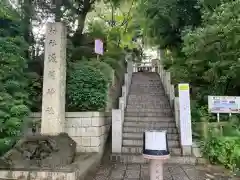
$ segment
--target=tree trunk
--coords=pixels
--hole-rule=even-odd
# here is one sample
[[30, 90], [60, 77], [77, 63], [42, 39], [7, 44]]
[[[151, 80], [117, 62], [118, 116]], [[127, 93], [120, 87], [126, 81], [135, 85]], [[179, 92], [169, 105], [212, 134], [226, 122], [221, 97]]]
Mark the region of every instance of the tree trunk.
[[[24, 0], [23, 5], [22, 3], [23, 15], [23, 22], [24, 32], [23, 30], [24, 34], [23, 35], [26, 42], [28, 43], [29, 47], [33, 44], [33, 40], [32, 29], [31, 20], [33, 15], [32, 10], [33, 6], [32, 5], [32, 0]], [[29, 49], [26, 53], [27, 57], [30, 58], [30, 56]]]
[[86, 18], [87, 14], [87, 12], [82, 13], [84, 14], [79, 15], [78, 20], [78, 27], [73, 37], [73, 42], [74, 46], [79, 46], [81, 43], [82, 35], [83, 31]]

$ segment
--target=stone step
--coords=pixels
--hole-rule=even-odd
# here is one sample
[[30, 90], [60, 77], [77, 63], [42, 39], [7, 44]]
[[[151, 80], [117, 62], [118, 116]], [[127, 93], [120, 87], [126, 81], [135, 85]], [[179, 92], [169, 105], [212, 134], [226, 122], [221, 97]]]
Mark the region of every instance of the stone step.
[[[129, 91], [129, 95], [134, 95], [141, 96], [142, 94], [145, 95], [152, 95], [156, 93], [156, 95], [165, 95], [164, 89], [160, 87], [151, 88], [147, 87], [130, 87]], [[151, 94], [148, 93], [151, 92]]]
[[172, 117], [173, 115], [173, 113], [168, 111], [166, 112], [125, 112], [125, 117], [131, 117], [129, 116], [133, 117], [131, 116], [138, 117]]
[[151, 112], [155, 113], [160, 112], [158, 113], [162, 112], [166, 112], [167, 113], [172, 112], [172, 110], [169, 106], [169, 108], [150, 108], [152, 109], [148, 108], [150, 109], [138, 108], [126, 108], [126, 112], [136, 112], [134, 113], [140, 112], [144, 112], [149, 113], [147, 112], [151, 113]]
[[136, 81], [132, 81], [131, 85], [134, 86], [144, 86], [142, 87], [149, 86], [158, 86], [163, 87], [163, 86], [160, 80], [156, 79], [157, 80], [147, 79], [143, 79], [137, 80], [139, 79], [132, 79]]
[[149, 105], [151, 104], [143, 104], [145, 103], [139, 104], [128, 104], [126, 108], [128, 110], [129, 108], [129, 112], [131, 110], [135, 111], [133, 110], [138, 109], [162, 109], [171, 108], [169, 103], [167, 101], [165, 104], [161, 104], [157, 105], [158, 104], [154, 105], [156, 104]]
[[[144, 147], [136, 146], [123, 146], [122, 149], [122, 153], [137, 154], [142, 154], [143, 148]], [[176, 155], [181, 156], [181, 148], [177, 147], [169, 147], [170, 154], [172, 155]]]
[[[154, 93], [161, 93], [159, 92], [163, 93], [164, 92], [164, 88], [160, 85], [156, 85], [148, 84], [145, 83], [145, 85], [133, 84], [131, 84], [130, 89], [130, 93], [138, 92], [142, 92], [150, 94], [149, 93], [149, 92]], [[147, 90], [151, 90], [153, 91], [148, 91], [147, 93]]]
[[132, 133], [142, 133], [149, 130], [161, 130], [159, 131], [164, 130], [168, 131], [166, 132], [168, 133], [177, 134], [178, 132], [176, 128], [157, 128], [155, 127], [151, 128], [147, 128], [131, 127], [123, 127], [123, 133], [129, 133], [127, 132]]
[[143, 122], [154, 122], [152, 121], [156, 122], [154, 121], [159, 122], [175, 122], [174, 118], [172, 117], [165, 117], [161, 116], [155, 117], [147, 117], [131, 116], [125, 116], [124, 118], [124, 122], [133, 121], [133, 122], [135, 121], [140, 122], [138, 121]]
[[146, 91], [145, 91], [141, 89], [138, 88], [138, 90], [133, 92], [129, 92], [129, 96], [138, 96], [144, 94], [144, 95], [155, 96], [165, 96], [165, 92], [163, 90], [159, 91], [159, 90], [155, 92], [151, 91], [152, 92]]
[[169, 101], [168, 100], [160, 101], [144, 101], [146, 102], [142, 101], [129, 101], [128, 99], [128, 104], [126, 105], [135, 105], [133, 106], [137, 105], [141, 105], [142, 107], [142, 105], [149, 106], [150, 109], [150, 106], [161, 106], [167, 104], [169, 104]]
[[141, 93], [143, 94], [135, 95], [131, 95], [131, 93], [128, 97], [128, 99], [141, 99], [139, 100], [144, 99], [162, 99], [166, 98], [165, 94], [159, 95], [153, 95], [145, 93]]
[[[134, 139], [143, 140], [143, 133], [123, 133], [123, 139]], [[167, 139], [170, 140], [174, 140], [178, 141], [179, 139], [179, 135], [177, 134], [167, 134]]]
[[124, 121], [124, 127], [143, 127], [150, 128], [154, 127], [159, 128], [165, 128], [174, 127], [174, 128], [176, 127], [175, 122], [155, 122], [157, 121], [153, 122], [155, 121], [150, 122], [152, 121], [146, 122], [134, 121], [130, 122], [132, 121]]
[[[123, 146], [138, 146], [142, 147], [143, 145], [143, 140], [131, 139], [123, 139]], [[171, 147], [179, 147], [179, 141], [173, 140], [168, 140], [168, 146]]]
[[[149, 163], [149, 160], [145, 159], [144, 159], [142, 154], [138, 154], [124, 153], [119, 154], [117, 153], [112, 153], [110, 157], [111, 161], [121, 163], [133, 163], [144, 164]], [[168, 164], [183, 164], [196, 165], [197, 163], [197, 158], [189, 156], [171, 156], [167, 161]]]
[[164, 96], [158, 96], [158, 97], [147, 95], [141, 95], [139, 96], [130, 96], [128, 97], [128, 101], [144, 101], [153, 102], [151, 101], [155, 102], [159, 102], [166, 101], [164, 102], [168, 101], [168, 100], [167, 96], [163, 95]]

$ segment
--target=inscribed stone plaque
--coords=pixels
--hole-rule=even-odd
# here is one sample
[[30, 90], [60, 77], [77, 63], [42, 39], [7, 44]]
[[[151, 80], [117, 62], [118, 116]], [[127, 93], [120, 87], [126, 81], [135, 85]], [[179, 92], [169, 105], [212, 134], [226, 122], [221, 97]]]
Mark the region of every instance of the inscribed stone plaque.
[[41, 133], [54, 135], [64, 131], [65, 111], [65, 99], [66, 77], [66, 27], [62, 23], [58, 22], [56, 23], [48, 23], [47, 28], [45, 44], [44, 72], [43, 85], [42, 113]]

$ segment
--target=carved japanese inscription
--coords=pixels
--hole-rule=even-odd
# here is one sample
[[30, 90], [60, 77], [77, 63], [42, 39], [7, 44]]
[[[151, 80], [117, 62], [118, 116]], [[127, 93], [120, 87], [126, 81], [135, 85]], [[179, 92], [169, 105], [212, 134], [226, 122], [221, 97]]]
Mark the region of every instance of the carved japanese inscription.
[[57, 60], [56, 53], [52, 53], [48, 55], [48, 61], [50, 62], [57, 63]]
[[48, 77], [54, 80], [56, 77], [55, 72], [56, 71], [52, 70], [48, 72]]
[[52, 107], [47, 107], [46, 110], [46, 112], [49, 112], [47, 113], [52, 115], [53, 113], [54, 115], [54, 111]]
[[[64, 131], [65, 113], [65, 99], [66, 77], [66, 37], [65, 28], [64, 24], [59, 22], [54, 23], [48, 23], [47, 27], [47, 31], [45, 45], [44, 73], [43, 92], [42, 119], [41, 132], [47, 134], [57, 134]], [[50, 125], [55, 128], [49, 128]]]
[[53, 88], [50, 88], [47, 90], [47, 94], [52, 95], [57, 91]]
[[49, 34], [52, 35], [53, 35], [57, 33], [57, 31], [56, 27], [51, 26], [49, 29]]
[[56, 40], [49, 40], [49, 45], [53, 47], [57, 45]]

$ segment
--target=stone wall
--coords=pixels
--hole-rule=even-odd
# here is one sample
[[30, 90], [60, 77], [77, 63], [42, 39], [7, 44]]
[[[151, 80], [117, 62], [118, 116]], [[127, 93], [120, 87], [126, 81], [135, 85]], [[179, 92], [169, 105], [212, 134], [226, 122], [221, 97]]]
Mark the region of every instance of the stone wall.
[[[66, 112], [65, 130], [69, 135], [71, 137], [76, 141], [77, 145], [77, 152], [99, 152], [103, 151], [105, 143], [109, 133], [111, 122], [111, 113], [97, 112]], [[41, 115], [41, 113], [33, 113], [30, 117], [30, 122], [34, 122], [32, 123], [36, 125], [36, 133], [40, 133]], [[25, 130], [25, 135], [29, 134], [28, 135], [32, 134], [32, 128], [27, 127]]]

